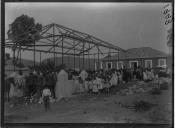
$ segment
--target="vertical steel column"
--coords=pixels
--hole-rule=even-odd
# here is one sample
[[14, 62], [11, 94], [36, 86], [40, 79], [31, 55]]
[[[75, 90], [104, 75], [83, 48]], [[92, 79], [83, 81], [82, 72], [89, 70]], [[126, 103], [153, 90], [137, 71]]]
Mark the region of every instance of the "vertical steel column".
[[63, 55], [64, 57], [63, 48], [63, 35], [62, 38], [62, 66], [63, 64]]
[[[88, 68], [90, 71], [90, 59], [89, 54], [89, 50], [88, 51]], [[90, 43], [89, 45], [89, 49], [90, 49]]]
[[79, 57], [79, 69], [81, 69], [80, 64], [80, 54]]
[[[110, 48], [109, 51], [109, 58], [110, 60], [109, 60], [111, 64], [111, 50]], [[112, 63], [111, 66], [112, 68]]]
[[119, 50], [118, 52], [118, 70], [119, 68]]
[[15, 49], [13, 49], [13, 59], [14, 71], [16, 71], [15, 64], [16, 64], [15, 60], [16, 62], [15, 57]]
[[75, 68], [75, 42], [73, 40], [74, 50], [74, 70]]
[[[108, 53], [108, 64], [109, 62], [109, 51]], [[107, 63], [107, 67], [108, 69], [108, 65]]]
[[34, 55], [33, 53], [34, 57], [34, 70], [35, 68], [35, 40], [34, 43]]
[[99, 62], [99, 46], [97, 46], [98, 48], [98, 62], [97, 67], [98, 65], [97, 69], [99, 70], [99, 65], [100, 67]]
[[41, 51], [40, 53], [40, 67], [41, 65]]
[[68, 63], [67, 67], [70, 67], [69, 60], [69, 55], [67, 55], [68, 59]]
[[53, 52], [54, 56], [54, 70], [56, 66], [55, 61], [55, 24], [53, 24], [53, 38], [54, 50], [54, 54]]
[[20, 46], [20, 65], [21, 63], [21, 44]]
[[85, 43], [83, 41], [83, 70], [84, 68], [84, 47]]
[[94, 71], [95, 69], [95, 52], [94, 54]]

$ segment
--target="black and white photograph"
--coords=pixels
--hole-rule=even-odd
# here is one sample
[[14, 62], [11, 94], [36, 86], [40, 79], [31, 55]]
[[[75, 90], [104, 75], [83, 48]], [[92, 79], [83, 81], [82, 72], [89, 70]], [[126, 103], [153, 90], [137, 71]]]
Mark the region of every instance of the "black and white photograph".
[[173, 29], [172, 10], [173, 6], [171, 2], [158, 2], [154, 3], [140, 2], [125, 2], [123, 3], [117, 2], [21, 2], [5, 2], [5, 22], [4, 71], [4, 93], [3, 97], [4, 107], [4, 123], [89, 123], [144, 124], [168, 124], [171, 126], [173, 122], [173, 62]]

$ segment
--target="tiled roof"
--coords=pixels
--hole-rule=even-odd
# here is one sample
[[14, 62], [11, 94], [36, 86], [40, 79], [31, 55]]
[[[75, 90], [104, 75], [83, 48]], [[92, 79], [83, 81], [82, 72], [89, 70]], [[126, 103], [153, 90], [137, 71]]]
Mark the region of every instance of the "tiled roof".
[[[150, 47], [141, 47], [139, 48], [133, 48], [129, 49], [125, 52], [120, 52], [119, 55], [119, 59], [129, 59], [144, 58], [154, 58], [161, 57], [165, 57], [169, 56], [165, 53], [161, 51], [154, 49]], [[111, 57], [111, 58], [109, 59], [114, 60], [118, 59], [118, 55], [117, 54], [112, 56]], [[103, 60], [108, 60], [108, 57], [104, 57]]]

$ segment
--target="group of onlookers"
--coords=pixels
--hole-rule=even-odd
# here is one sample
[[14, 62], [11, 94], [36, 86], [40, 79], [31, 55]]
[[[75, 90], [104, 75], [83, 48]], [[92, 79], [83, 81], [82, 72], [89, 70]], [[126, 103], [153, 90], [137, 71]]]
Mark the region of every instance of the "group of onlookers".
[[[134, 80], [138, 80], [149, 81], [158, 78], [158, 73], [155, 72], [154, 69], [144, 69], [140, 67], [135, 68], [131, 69], [127, 69], [124, 67], [123, 69], [117, 70], [115, 69], [106, 71], [102, 70], [96, 71], [84, 71], [86, 70], [81, 71], [69, 70], [64, 70], [66, 71], [68, 75], [68, 79], [74, 81], [73, 84], [76, 84], [77, 87], [79, 92], [103, 92], [103, 90], [107, 90], [109, 91], [112, 86], [115, 86], [121, 83], [126, 83], [134, 79]], [[52, 71], [40, 72], [42, 71], [36, 71], [30, 72], [30, 74], [26, 76], [23, 75], [22, 71], [19, 71], [19, 73], [14, 73], [10, 76], [6, 78], [6, 83], [11, 79], [7, 79], [8, 78], [13, 77], [14, 79], [14, 85], [9, 88], [10, 96], [18, 95], [22, 96], [26, 96], [30, 97], [34, 95], [38, 98], [42, 96], [42, 90], [46, 85], [51, 91], [52, 97], [55, 98], [55, 88], [57, 81], [57, 76], [59, 72], [59, 71], [54, 72]]]

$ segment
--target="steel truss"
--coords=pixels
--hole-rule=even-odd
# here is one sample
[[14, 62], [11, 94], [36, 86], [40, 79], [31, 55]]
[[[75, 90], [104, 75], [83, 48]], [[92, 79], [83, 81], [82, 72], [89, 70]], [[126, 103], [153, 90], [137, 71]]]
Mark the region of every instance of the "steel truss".
[[[36, 52], [40, 52], [40, 62], [41, 64], [41, 59], [42, 53], [52, 53], [54, 56], [54, 65], [55, 63], [55, 59], [57, 54], [61, 54], [62, 56], [62, 65], [64, 62], [64, 55], [73, 56], [74, 56], [74, 69], [75, 67], [75, 56], [79, 56], [78, 57], [82, 56], [83, 58], [83, 69], [84, 67], [84, 60], [85, 56], [89, 56], [93, 55], [94, 56], [94, 60], [96, 60], [96, 54], [98, 58], [98, 68], [100, 67], [99, 64], [100, 55], [109, 55], [113, 53], [118, 53], [118, 55], [120, 51], [125, 51], [125, 50], [119, 47], [88, 34], [75, 30], [69, 28], [64, 26], [53, 23], [43, 27], [41, 31], [39, 32], [40, 38], [40, 40], [35, 42], [36, 43], [25, 45], [27, 44], [18, 44], [19, 40], [17, 41], [13, 41], [9, 39], [6, 40], [5, 47], [8, 48], [13, 48], [15, 45], [17, 52], [18, 50], [18, 55], [20, 55], [20, 61], [21, 59], [21, 50], [32, 51], [33, 51], [34, 63], [34, 67], [35, 65], [35, 60]], [[105, 52], [101, 49], [109, 49], [109, 51]], [[19, 41], [23, 41], [27, 39], [22, 39]], [[24, 34], [29, 33], [28, 31]], [[14, 53], [14, 58], [15, 56], [15, 51]], [[113, 52], [110, 51], [113, 50]]]

